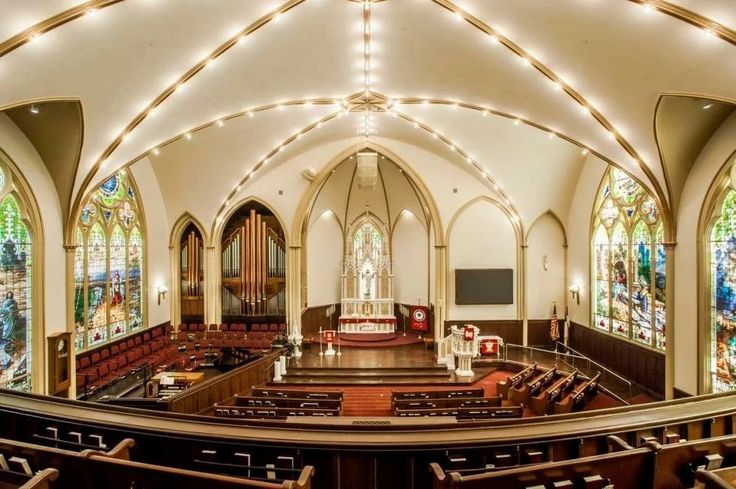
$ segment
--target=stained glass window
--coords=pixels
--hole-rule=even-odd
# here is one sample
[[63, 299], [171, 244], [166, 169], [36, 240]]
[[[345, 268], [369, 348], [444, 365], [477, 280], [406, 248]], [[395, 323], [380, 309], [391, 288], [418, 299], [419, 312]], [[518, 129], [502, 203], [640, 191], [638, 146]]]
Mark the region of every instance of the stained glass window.
[[77, 350], [82, 350], [103, 344], [113, 338], [127, 334], [144, 324], [143, 248], [144, 242], [140, 227], [140, 207], [131, 177], [123, 171], [101, 184], [82, 207], [77, 228], [77, 248], [75, 254], [74, 278], [75, 286], [75, 342]]
[[18, 202], [12, 194], [8, 194], [9, 188], [5, 188], [8, 183], [6, 175], [2, 173], [0, 189], [5, 196], [0, 203], [0, 276], [0, 388], [5, 388], [24, 391], [31, 391], [32, 353], [32, 310], [31, 277], [32, 261], [31, 236], [27, 227], [22, 218]]
[[664, 231], [656, 203], [649, 192], [623, 171], [611, 168], [603, 179], [594, 210], [594, 221], [591, 260], [593, 303], [591, 307], [592, 322], [595, 328], [660, 349], [665, 349], [665, 285], [666, 263], [663, 241]]
[[736, 389], [736, 195], [736, 191], [730, 189], [720, 209], [720, 215], [713, 225], [710, 238], [711, 296], [711, 360], [712, 388], [714, 392], [722, 392]]

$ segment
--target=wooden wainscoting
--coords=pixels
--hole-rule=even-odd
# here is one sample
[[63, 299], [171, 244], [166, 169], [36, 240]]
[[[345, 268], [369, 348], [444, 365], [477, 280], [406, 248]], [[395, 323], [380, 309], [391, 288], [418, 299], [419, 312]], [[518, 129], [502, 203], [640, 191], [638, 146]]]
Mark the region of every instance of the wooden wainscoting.
[[660, 396], [664, 396], [665, 372], [665, 354], [633, 343], [576, 323], [571, 323], [569, 334], [569, 346], [646, 389]]
[[328, 319], [325, 315], [326, 310], [333, 305], [327, 304], [329, 305], [318, 306], [307, 308], [303, 310], [301, 319], [302, 333], [303, 337], [308, 337], [313, 336], [316, 340], [320, 327], [324, 330], [326, 329], [337, 329], [341, 308], [341, 304], [335, 304], [336, 310], [332, 318], [331, 325]]
[[478, 327], [480, 331], [480, 335], [497, 335], [503, 338], [505, 343], [521, 344], [522, 340], [522, 321], [513, 319], [511, 320], [446, 320], [444, 323], [444, 336], [450, 335], [450, 327], [454, 325], [459, 326], [466, 324], [472, 324]]
[[[529, 319], [528, 322], [527, 345], [535, 347], [554, 348], [554, 344], [550, 336], [550, 329], [551, 319]], [[560, 335], [564, 335], [564, 318], [558, 318]]]

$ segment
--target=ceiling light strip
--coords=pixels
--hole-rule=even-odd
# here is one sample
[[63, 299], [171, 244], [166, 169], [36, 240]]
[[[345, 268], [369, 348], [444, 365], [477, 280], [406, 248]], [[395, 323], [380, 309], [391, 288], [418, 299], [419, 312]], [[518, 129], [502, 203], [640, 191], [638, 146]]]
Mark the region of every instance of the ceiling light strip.
[[451, 151], [455, 152], [476, 170], [490, 183], [492, 188], [502, 197], [505, 202], [517, 217], [520, 215], [518, 210], [511, 200], [508, 195], [493, 177], [473, 158], [463, 149], [446, 136], [433, 129], [428, 125], [418, 120], [407, 114], [394, 110], [394, 114], [405, 121], [421, 129], [430, 134], [433, 138], [438, 140], [445, 144]]
[[491, 36], [538, 71], [552, 83], [559, 84], [559, 88], [566, 93], [583, 109], [589, 111], [591, 116], [608, 132], [610, 138], [615, 140], [634, 160], [649, 179], [661, 206], [666, 214], [669, 215], [669, 205], [662, 187], [650, 168], [643, 160], [635, 149], [597, 109], [578, 92], [539, 60], [510, 39], [481, 20], [448, 0], [430, 0], [451, 13], [459, 16], [472, 26], [489, 36]]
[[24, 30], [1, 43], [0, 44], [0, 58], [39, 36], [59, 27], [67, 23], [82, 17], [91, 12], [122, 2], [123, 0], [89, 0], [44, 20]]
[[248, 116], [252, 116], [260, 112], [290, 107], [311, 105], [316, 106], [330, 106], [335, 105], [340, 106], [340, 100], [328, 98], [318, 98], [314, 99], [305, 99], [293, 100], [259, 106], [247, 109], [211, 120], [193, 128], [183, 131], [176, 135], [148, 149], [120, 167], [125, 169], [149, 155], [158, 155], [161, 149], [173, 143], [186, 137], [186, 133], [192, 135], [202, 130], [215, 126], [222, 127], [225, 122], [242, 117]]
[[276, 17], [307, 1], [305, 0], [289, 0], [258, 19], [212, 51], [210, 54], [191, 68], [168, 87], [137, 115], [101, 154], [88, 173], [80, 188], [73, 208], [78, 209], [83, 193], [94, 177], [103, 163], [135, 128], [143, 122], [152, 110], [157, 108], [179, 88], [204, 69], [209, 61], [216, 59], [238, 43], [240, 39], [253, 33], [270, 22]]
[[314, 129], [322, 127], [323, 124], [339, 117], [342, 111], [337, 112], [333, 112], [311, 123], [299, 131], [291, 135], [276, 146], [260, 160], [256, 164], [238, 183], [232, 191], [227, 196], [217, 211], [217, 215], [220, 216], [222, 212], [247, 182], [249, 180], [254, 177], [254, 174], [269, 162], [269, 160], [284, 150], [289, 145]]
[[736, 31], [718, 22], [703, 15], [673, 3], [661, 0], [629, 0], [629, 1], [661, 12], [692, 25], [726, 41], [736, 46]]

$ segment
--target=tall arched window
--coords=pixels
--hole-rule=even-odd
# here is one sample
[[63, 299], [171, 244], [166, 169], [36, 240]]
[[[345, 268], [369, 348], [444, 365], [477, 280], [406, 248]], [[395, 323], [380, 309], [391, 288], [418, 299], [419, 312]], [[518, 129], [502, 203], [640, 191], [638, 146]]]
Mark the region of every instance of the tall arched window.
[[722, 392], [736, 389], [736, 191], [730, 186], [723, 197], [722, 204], [716, 207], [709, 238], [710, 272], [710, 365], [711, 385], [713, 392]]
[[144, 307], [143, 256], [144, 242], [141, 229], [143, 225], [140, 205], [133, 180], [124, 170], [100, 185], [83, 206], [76, 231], [76, 245], [74, 273], [75, 289], [75, 343], [77, 351], [95, 347], [113, 339], [133, 332], [144, 324]]
[[9, 169], [0, 164], [0, 388], [30, 392], [32, 388], [33, 329], [36, 325], [32, 314], [34, 303], [32, 291], [33, 252], [32, 248], [33, 236], [21, 192]]
[[656, 203], [648, 192], [626, 173], [617, 169], [610, 169], [606, 174], [599, 190], [593, 217], [591, 264], [592, 301], [591, 308], [593, 324], [598, 329], [659, 349], [665, 349], [665, 317], [666, 312], [665, 289], [665, 252], [663, 243], [664, 231]]

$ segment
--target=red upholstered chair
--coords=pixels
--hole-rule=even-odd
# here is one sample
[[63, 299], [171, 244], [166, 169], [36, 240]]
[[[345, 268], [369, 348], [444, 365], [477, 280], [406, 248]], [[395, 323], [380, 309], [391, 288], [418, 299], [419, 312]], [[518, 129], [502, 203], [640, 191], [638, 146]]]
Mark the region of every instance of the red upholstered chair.
[[228, 331], [228, 325], [226, 324], [220, 324], [219, 327], [219, 331], [224, 332]]
[[286, 331], [287, 330], [287, 326], [286, 323], [280, 323], [279, 326], [279, 331], [282, 332]]
[[83, 356], [77, 361], [79, 361], [79, 365], [78, 370], [83, 370], [88, 368], [91, 366], [90, 357], [88, 356]]
[[279, 325], [275, 323], [271, 323], [269, 326], [269, 331], [272, 332], [278, 332], [279, 330]]
[[121, 342], [118, 346], [121, 354], [125, 354], [128, 348], [127, 343], [125, 342]]
[[100, 360], [104, 362], [105, 361], [109, 360], [110, 356], [110, 352], [109, 349], [105, 348], [100, 351]]
[[159, 328], [157, 328], [152, 331], [152, 338], [155, 339], [162, 335], [162, 330]]
[[110, 352], [112, 357], [119, 355], [120, 351], [120, 349], [118, 345], [117, 344], [112, 346], [111, 345]]
[[128, 339], [127, 342], [127, 346], [128, 350], [135, 348], [136, 344], [135, 340], [133, 339]]
[[197, 327], [198, 331], [202, 331], [203, 332], [207, 330], [207, 325], [205, 324], [198, 324]]
[[148, 341], [149, 343], [151, 339], [151, 335], [148, 333], [144, 333], [143, 336], [143, 341], [147, 343]]
[[143, 340], [141, 336], [139, 335], [134, 338], [134, 344], [135, 346], [139, 346], [143, 344]]
[[92, 352], [91, 359], [92, 365], [95, 365], [99, 363], [101, 359], [101, 356], [99, 352], [94, 352], [93, 354]]

